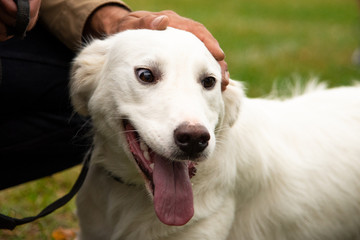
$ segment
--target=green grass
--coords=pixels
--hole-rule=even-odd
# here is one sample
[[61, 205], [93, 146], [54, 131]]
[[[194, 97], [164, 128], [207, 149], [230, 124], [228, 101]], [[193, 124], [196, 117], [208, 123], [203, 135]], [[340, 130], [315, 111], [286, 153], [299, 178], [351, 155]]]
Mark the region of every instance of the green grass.
[[359, 33], [359, 9], [356, 1], [328, 0], [296, 0], [292, 1], [280, 0], [244, 0], [240, 1], [234, 0], [183, 1], [175, 0], [164, 3], [160, 1], [144, 1], [135, 2], [134, 9], [148, 9], [156, 11], [166, 8], [173, 9], [182, 15], [202, 22], [213, 34], [217, 38], [226, 54], [231, 77], [246, 82], [249, 89], [247, 93], [251, 96], [262, 96], [269, 92], [274, 81], [286, 81], [294, 75], [300, 76], [304, 79], [316, 76], [334, 86], [342, 84], [348, 84], [355, 79], [359, 79], [360, 67], [352, 64], [351, 60], [353, 52], [358, 46], [360, 38]]
[[[80, 171], [80, 167], [75, 167], [66, 171], [56, 174], [53, 176], [34, 181], [12, 188], [7, 189], [0, 192], [0, 210], [2, 214], [6, 214], [18, 218], [20, 218], [37, 215], [43, 208], [64, 195], [70, 190], [76, 179]], [[67, 228], [77, 228], [77, 223], [75, 211], [75, 202], [73, 198], [67, 205], [48, 216], [32, 223], [19, 226], [13, 231], [4, 230], [0, 230], [0, 240], [43, 240], [51, 239], [51, 235], [54, 230], [60, 227]]]
[[[282, 0], [221, 0], [174, 0], [170, 1], [162, 0], [139, 0], [128, 2], [134, 10], [141, 10], [158, 11], [166, 9], [171, 9], [182, 15], [203, 23], [213, 34], [217, 38], [226, 54], [226, 58], [232, 78], [247, 82], [248, 94], [253, 97], [265, 95], [271, 88], [274, 82], [283, 82], [296, 77], [307, 79], [313, 76], [328, 82], [330, 86], [334, 86], [351, 83], [355, 79], [360, 79], [360, 67], [353, 64], [351, 60], [353, 53], [359, 44], [360, 9], [355, 0], [350, 1], [340, 0], [294, 0], [290, 1]], [[20, 187], [0, 192], [1, 212], [6, 213], [20, 217], [34, 214], [56, 198], [68, 191], [75, 180], [78, 172], [77, 168], [52, 177], [26, 184]], [[14, 232], [0, 231], [0, 239], [51, 239], [51, 232], [58, 227], [72, 228], [77, 226], [75, 214], [74, 200], [66, 207], [35, 223], [19, 227]]]

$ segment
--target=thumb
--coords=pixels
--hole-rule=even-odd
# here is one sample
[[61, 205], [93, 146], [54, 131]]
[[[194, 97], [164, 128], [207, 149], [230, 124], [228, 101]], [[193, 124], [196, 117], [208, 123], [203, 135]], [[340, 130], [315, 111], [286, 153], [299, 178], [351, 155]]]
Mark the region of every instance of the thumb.
[[161, 15], [157, 17], [153, 20], [152, 20], [151, 24], [151, 28], [155, 30], [165, 30], [169, 24], [169, 18], [165, 15]]

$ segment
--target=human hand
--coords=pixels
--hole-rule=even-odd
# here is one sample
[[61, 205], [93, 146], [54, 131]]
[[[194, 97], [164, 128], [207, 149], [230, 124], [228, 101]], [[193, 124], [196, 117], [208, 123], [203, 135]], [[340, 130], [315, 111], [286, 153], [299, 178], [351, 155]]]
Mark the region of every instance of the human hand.
[[[12, 0], [0, 0], [0, 41], [5, 41], [13, 37], [12, 35], [8, 36], [7, 31], [7, 27], [15, 27], [16, 23], [17, 9], [18, 11], [16, 3]], [[29, 0], [30, 12], [30, 20], [27, 29], [27, 31], [31, 30], [35, 25], [38, 18], [39, 11], [41, 3], [41, 0]]]
[[129, 29], [142, 29], [165, 30], [168, 26], [171, 27], [187, 31], [192, 33], [200, 39], [219, 63], [222, 71], [222, 77], [221, 88], [223, 92], [229, 83], [229, 74], [225, 60], [224, 62], [225, 55], [220, 47], [218, 42], [206, 28], [201, 24], [193, 20], [181, 16], [172, 11], [166, 10], [167, 11], [156, 12], [140, 11], [130, 12], [124, 8], [113, 5], [107, 5], [100, 8], [91, 16], [86, 25], [84, 35], [89, 34], [95, 37], [99, 37], [112, 34]]

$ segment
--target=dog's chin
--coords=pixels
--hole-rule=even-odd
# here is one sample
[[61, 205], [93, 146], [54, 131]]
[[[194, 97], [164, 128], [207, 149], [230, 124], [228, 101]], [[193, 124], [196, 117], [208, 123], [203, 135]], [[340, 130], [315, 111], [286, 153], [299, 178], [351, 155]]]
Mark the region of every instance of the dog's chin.
[[181, 152], [183, 151], [179, 151], [174, 153], [173, 153], [170, 158], [171, 159], [174, 161], [188, 161], [195, 165], [200, 162], [205, 161], [208, 157], [208, 155], [202, 152], [200, 153], [191, 154], [191, 155]]
[[125, 135], [129, 149], [132, 154], [139, 171], [145, 182], [146, 187], [153, 197], [155, 211], [160, 221], [168, 225], [179, 226], [186, 224], [192, 217], [194, 213], [192, 188], [190, 180], [196, 173], [195, 160], [199, 160], [200, 156], [186, 156], [182, 154], [175, 154], [176, 158], [167, 158], [153, 151], [140, 136], [135, 128], [128, 120], [124, 120], [123, 123], [125, 131]]

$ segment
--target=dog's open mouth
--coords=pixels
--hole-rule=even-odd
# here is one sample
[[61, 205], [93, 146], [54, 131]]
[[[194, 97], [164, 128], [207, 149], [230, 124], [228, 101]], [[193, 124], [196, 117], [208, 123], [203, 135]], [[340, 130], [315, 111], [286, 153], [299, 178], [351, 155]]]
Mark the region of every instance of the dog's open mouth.
[[136, 130], [128, 121], [124, 121], [124, 125], [126, 137], [129, 147], [141, 173], [145, 179], [146, 185], [154, 197], [154, 205], [155, 211], [160, 221], [168, 225], [179, 226], [186, 224], [192, 217], [194, 213], [192, 186], [190, 180], [190, 178], [194, 176], [196, 172], [195, 164], [190, 161], [172, 161], [152, 151], [141, 138], [138, 134]]

